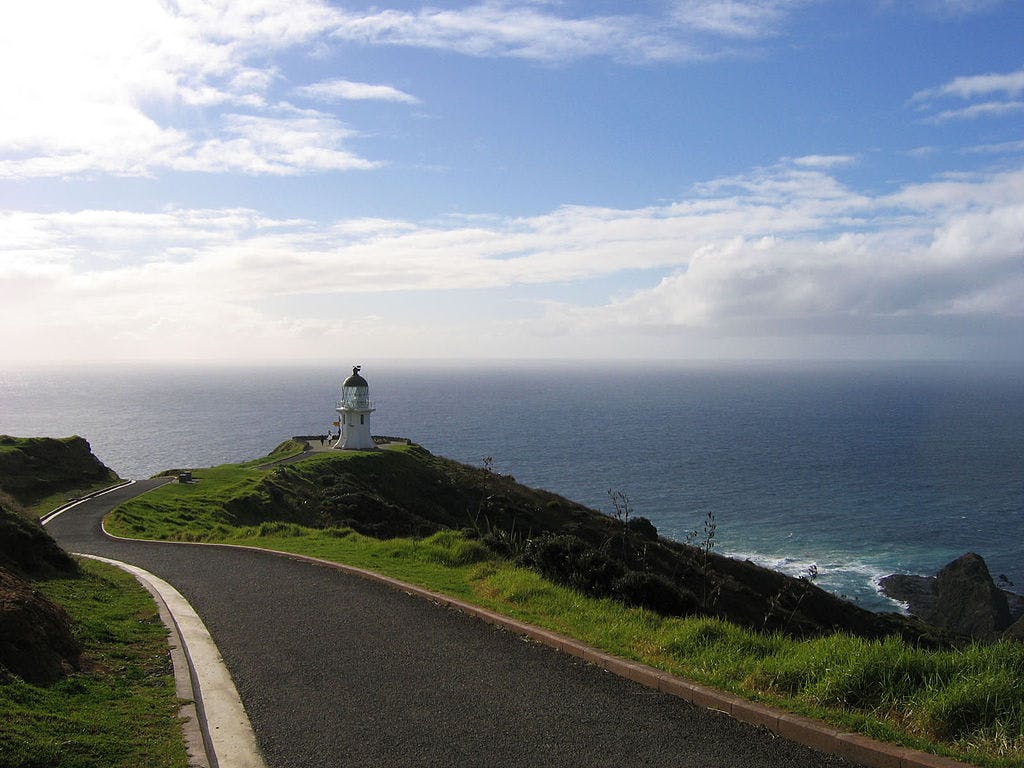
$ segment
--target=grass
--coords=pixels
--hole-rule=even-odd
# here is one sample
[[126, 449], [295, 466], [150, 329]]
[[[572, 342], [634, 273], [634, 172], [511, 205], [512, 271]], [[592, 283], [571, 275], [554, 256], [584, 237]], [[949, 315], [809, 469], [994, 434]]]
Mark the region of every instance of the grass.
[[276, 447], [268, 456], [241, 463], [239, 466], [244, 467], [257, 467], [268, 463], [274, 461], [290, 458], [299, 454], [305, 450], [305, 444], [301, 441], [292, 439], [288, 439]]
[[63, 491], [51, 494], [43, 498], [26, 508], [34, 520], [38, 519], [69, 501], [82, 497], [90, 493], [108, 488], [119, 482], [115, 479], [95, 483], [82, 488], [69, 491]]
[[117, 474], [105, 466], [92, 454], [86, 441], [78, 436], [57, 439], [37, 437], [23, 438], [0, 434], [0, 477], [4, 491], [38, 517], [63, 503], [68, 497], [109, 486], [118, 481]]
[[641, 662], [758, 701], [769, 703], [883, 740], [996, 768], [1024, 765], [1024, 644], [1007, 642], [947, 651], [922, 651], [897, 638], [870, 641], [839, 634], [808, 640], [758, 634], [710, 617], [668, 618], [609, 600], [594, 599], [546, 581], [536, 573], [500, 559], [480, 543], [452, 530], [421, 539], [374, 540], [346, 528], [315, 529], [276, 520], [249, 526], [231, 525], [224, 507], [251, 493], [267, 471], [229, 465], [196, 472], [197, 486], [166, 486], [118, 508], [108, 523], [114, 532], [124, 535], [236, 543], [310, 555], [383, 573], [565, 634], [616, 655]]
[[38, 590], [62, 605], [74, 619], [76, 636], [85, 648], [83, 670], [49, 686], [31, 685], [14, 676], [0, 686], [0, 768], [138, 768], [185, 768], [188, 762], [177, 715], [180, 703], [176, 698], [166, 636], [151, 597], [132, 577], [115, 568], [90, 561], [82, 561], [79, 575], [34, 582]]

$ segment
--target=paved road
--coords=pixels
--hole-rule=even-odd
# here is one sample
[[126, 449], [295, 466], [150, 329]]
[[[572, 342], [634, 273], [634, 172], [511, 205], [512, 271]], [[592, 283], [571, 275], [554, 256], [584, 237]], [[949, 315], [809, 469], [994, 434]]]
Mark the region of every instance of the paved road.
[[48, 529], [66, 549], [119, 559], [147, 569], [174, 585], [193, 605], [216, 640], [246, 708], [268, 765], [272, 768], [333, 768], [359, 766], [658, 766], [766, 768], [852, 765], [636, 684], [458, 613], [342, 572], [280, 556], [242, 550], [173, 544], [113, 541], [101, 535], [99, 518], [117, 503], [152, 487], [154, 481], [144, 481], [76, 506], [49, 523]]

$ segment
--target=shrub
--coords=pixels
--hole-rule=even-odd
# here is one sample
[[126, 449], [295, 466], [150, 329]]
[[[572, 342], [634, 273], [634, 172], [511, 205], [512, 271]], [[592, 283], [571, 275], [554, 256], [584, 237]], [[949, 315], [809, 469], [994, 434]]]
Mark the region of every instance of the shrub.
[[659, 574], [637, 571], [630, 571], [614, 581], [612, 592], [614, 597], [629, 605], [641, 607], [666, 615], [683, 615], [695, 612], [698, 605], [696, 597], [688, 590], [681, 589], [667, 578]]
[[306, 532], [302, 527], [295, 524], [281, 521], [270, 521], [260, 523], [257, 528], [257, 535], [261, 537], [277, 536], [280, 537], [295, 537], [304, 535]]
[[627, 523], [627, 528], [632, 532], [642, 538], [650, 540], [657, 540], [658, 536], [657, 529], [653, 523], [643, 516], [629, 519]]
[[537, 571], [547, 578], [592, 596], [608, 596], [613, 593], [615, 581], [625, 574], [622, 565], [605, 553], [592, 547], [578, 537], [570, 535], [547, 534], [526, 541], [520, 563]]

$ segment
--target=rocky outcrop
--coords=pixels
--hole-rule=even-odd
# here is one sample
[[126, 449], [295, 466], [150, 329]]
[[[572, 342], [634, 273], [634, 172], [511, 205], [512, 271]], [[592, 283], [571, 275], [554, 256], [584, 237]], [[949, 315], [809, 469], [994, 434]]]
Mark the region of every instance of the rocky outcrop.
[[934, 577], [906, 575], [893, 575], [881, 580], [883, 594], [907, 604], [910, 613], [935, 627], [960, 636], [982, 641], [990, 641], [1003, 637], [1024, 637], [1024, 627], [1019, 612], [1023, 603], [1020, 596], [1005, 592], [996, 585], [983, 558], [975, 553], [967, 553], [943, 567]]
[[1003, 639], [1014, 640], [1020, 642], [1024, 642], [1024, 616], [1019, 618], [1005, 630], [1003, 632], [1001, 636]]

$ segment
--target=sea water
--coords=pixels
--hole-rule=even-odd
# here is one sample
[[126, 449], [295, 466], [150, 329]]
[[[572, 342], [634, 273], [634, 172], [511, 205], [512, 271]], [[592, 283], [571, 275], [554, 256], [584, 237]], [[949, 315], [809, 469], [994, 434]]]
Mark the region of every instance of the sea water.
[[[818, 584], [875, 610], [897, 607], [877, 594], [877, 579], [891, 572], [931, 573], [966, 550], [981, 553], [993, 573], [1024, 590], [1024, 367], [1017, 365], [907, 364], [570, 364], [540, 363], [474, 365], [379, 362], [363, 368], [377, 410], [371, 416], [372, 433], [408, 437], [436, 453], [503, 473], [610, 513], [609, 490], [626, 494], [633, 514], [649, 518], [663, 535], [683, 540], [693, 531], [705, 541], [705, 521], [714, 516], [714, 549], [801, 576], [816, 565]], [[289, 435], [326, 433], [337, 416], [333, 411], [347, 367], [135, 366], [21, 369], [0, 371], [0, 434], [84, 436], [101, 459], [124, 477], [145, 477], [167, 468], [197, 467], [263, 456]]]

